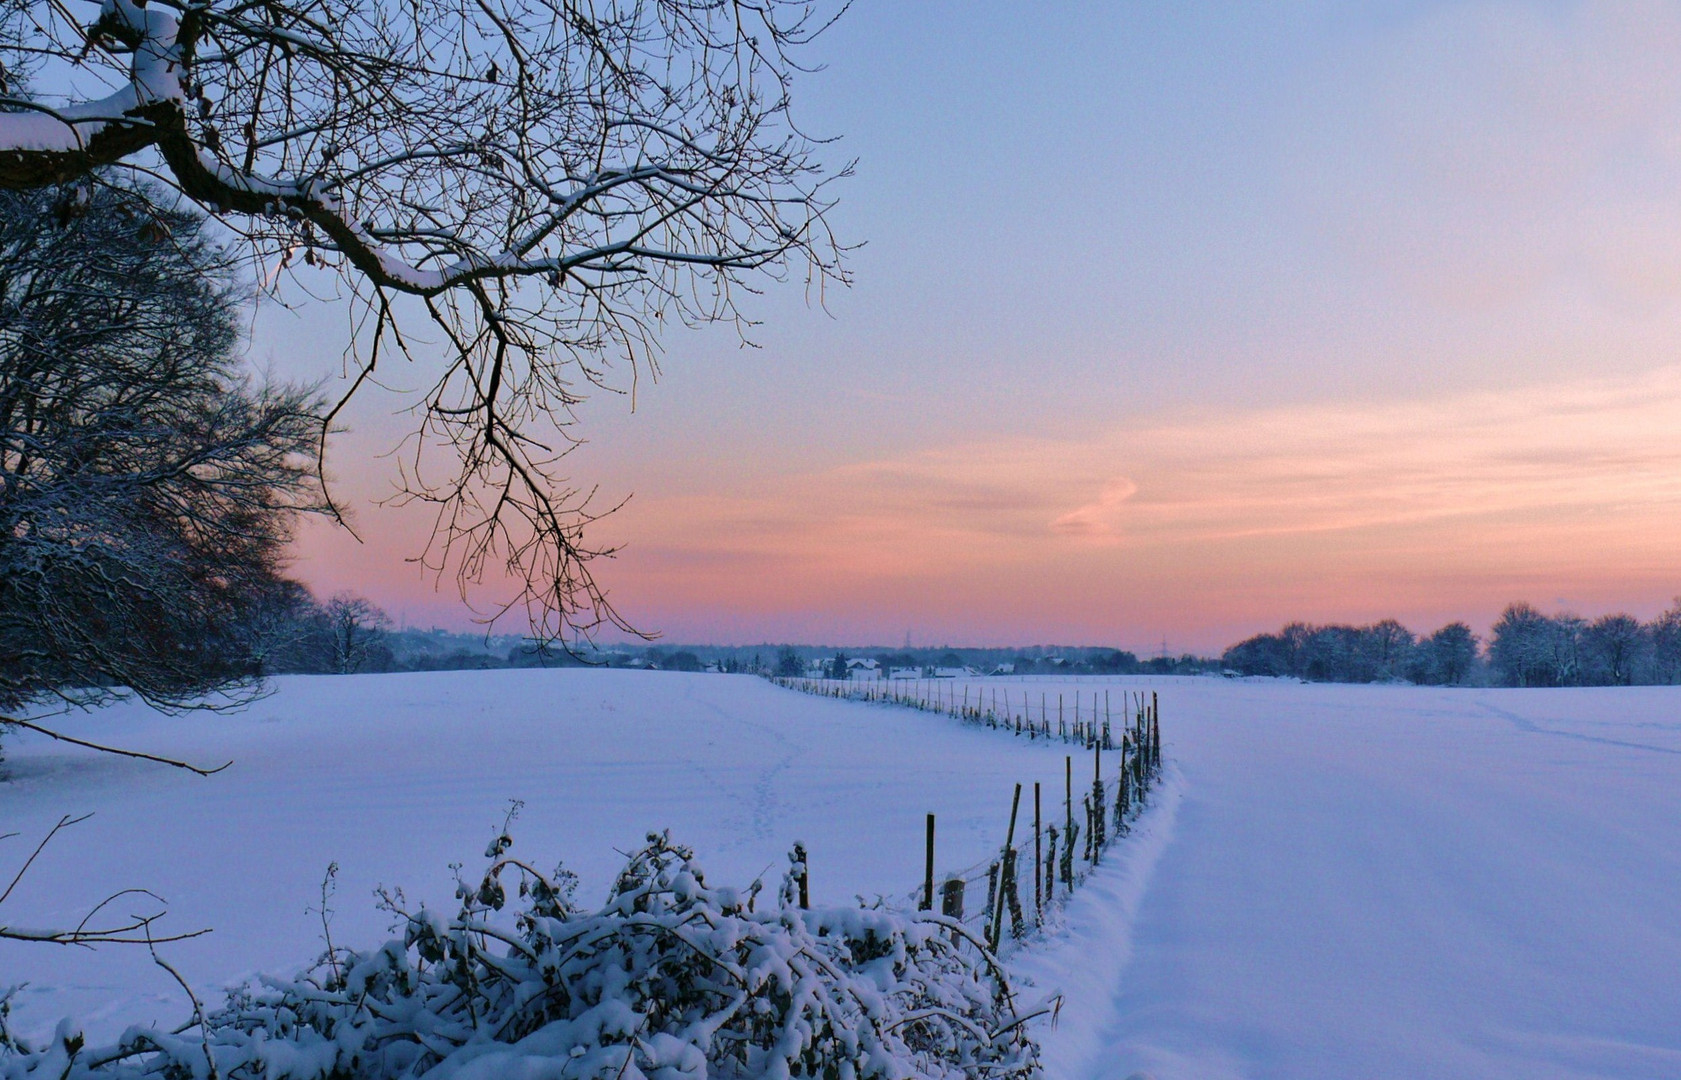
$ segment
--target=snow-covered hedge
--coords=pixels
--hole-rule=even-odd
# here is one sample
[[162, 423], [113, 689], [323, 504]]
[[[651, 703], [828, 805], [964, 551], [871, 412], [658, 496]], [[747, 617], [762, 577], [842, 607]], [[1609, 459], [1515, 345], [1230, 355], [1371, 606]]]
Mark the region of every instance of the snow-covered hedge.
[[1019, 1008], [995, 959], [961, 926], [938, 915], [863, 907], [801, 910], [785, 888], [761, 909], [758, 884], [746, 891], [708, 886], [690, 851], [657, 834], [630, 859], [601, 910], [584, 914], [571, 904], [569, 874], [544, 874], [511, 856], [505, 831], [489, 848], [483, 878], [459, 888], [460, 909], [452, 918], [423, 907], [407, 912], [400, 892], [385, 899], [404, 927], [403, 937], [369, 953], [332, 947], [304, 976], [234, 993], [224, 1007], [173, 1032], [132, 1027], [113, 1045], [93, 1048], [67, 1023], [41, 1048], [0, 1037], [0, 1075], [6, 1080], [161, 1077], [346, 1080], [424, 1076], [438, 1080], [524, 1080], [758, 1078], [1025, 1078], [1038, 1076], [1037, 1049], [1025, 1025], [1045, 1010]]

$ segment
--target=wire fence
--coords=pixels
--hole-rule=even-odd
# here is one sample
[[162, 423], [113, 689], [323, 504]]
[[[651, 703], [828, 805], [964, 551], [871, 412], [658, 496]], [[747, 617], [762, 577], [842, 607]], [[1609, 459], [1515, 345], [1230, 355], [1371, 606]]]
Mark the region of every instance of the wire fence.
[[1083, 692], [1056, 695], [1054, 713], [1049, 692], [1041, 692], [1036, 716], [1030, 691], [961, 686], [949, 680], [879, 680], [861, 683], [844, 680], [772, 677], [775, 684], [813, 695], [939, 712], [969, 723], [1033, 740], [1055, 739], [1090, 752], [1091, 781], [1075, 780], [1075, 754], [1066, 755], [1064, 791], [1058, 806], [1053, 792], [1049, 807], [1040, 783], [1033, 784], [1030, 805], [1023, 807], [1024, 785], [1015, 785], [1007, 834], [997, 853], [956, 872], [935, 873], [935, 815], [928, 814], [924, 877], [919, 888], [887, 899], [907, 907], [933, 908], [972, 927], [994, 950], [1035, 930], [1101, 862], [1109, 847], [1127, 835], [1160, 779], [1162, 762], [1158, 696], [1155, 692], [1125, 691], [1117, 711], [1108, 691], [1093, 692], [1088, 708]]
[[1035, 696], [1030, 686], [977, 686], [967, 681], [943, 678], [858, 680], [773, 676], [769, 680], [780, 686], [815, 695], [862, 702], [889, 704], [948, 715], [989, 728], [1007, 730], [1031, 740], [1052, 739], [1086, 748], [1116, 749], [1116, 719], [1123, 725], [1155, 710], [1156, 693], [1122, 688], [1119, 701], [1113, 701], [1110, 689], [1091, 690], [1089, 703], [1083, 691], [1041, 691]]

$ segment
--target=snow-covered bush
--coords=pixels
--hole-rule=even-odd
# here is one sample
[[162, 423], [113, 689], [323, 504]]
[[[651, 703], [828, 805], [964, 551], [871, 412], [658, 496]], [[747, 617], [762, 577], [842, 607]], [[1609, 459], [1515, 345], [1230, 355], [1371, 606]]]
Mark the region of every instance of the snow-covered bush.
[[545, 874], [510, 856], [506, 831], [487, 850], [488, 867], [479, 881], [462, 883], [456, 915], [407, 908], [400, 892], [385, 897], [404, 935], [369, 953], [331, 947], [304, 976], [234, 993], [223, 1008], [172, 1032], [131, 1027], [114, 1046], [92, 1048], [66, 1024], [40, 1049], [0, 1040], [0, 1074], [4, 1079], [198, 1077], [330, 1080], [419, 1077], [455, 1080], [607, 1078], [677, 1080], [813, 1077], [847, 1080], [1027, 1078], [1039, 1075], [1036, 1046], [1024, 1028], [1044, 1010], [1019, 1008], [995, 959], [957, 923], [938, 915], [871, 908], [802, 909], [784, 899], [758, 910], [759, 884], [746, 891], [708, 886], [690, 851], [657, 834], [631, 858], [601, 910], [583, 914], [570, 901], [570, 874]]

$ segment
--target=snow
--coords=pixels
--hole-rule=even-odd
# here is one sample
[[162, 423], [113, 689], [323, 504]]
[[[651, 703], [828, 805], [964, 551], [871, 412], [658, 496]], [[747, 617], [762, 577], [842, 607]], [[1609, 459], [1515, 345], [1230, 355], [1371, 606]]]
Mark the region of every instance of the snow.
[[[1159, 688], [1168, 778], [1148, 812], [1070, 902], [1062, 925], [1011, 958], [1017, 974], [1067, 995], [1057, 1027], [1043, 1032], [1047, 1076], [1077, 1080], [1251, 1077], [1669, 1077], [1681, 1068], [1681, 689], [1655, 688], [1518, 691], [1297, 685], [1263, 680], [1008, 678], [967, 682], [1029, 695]], [[5, 911], [29, 926], [67, 922], [114, 884], [148, 885], [172, 900], [171, 926], [215, 925], [209, 938], [170, 946], [166, 954], [194, 984], [210, 988], [255, 970], [292, 971], [319, 950], [318, 887], [328, 860], [341, 863], [333, 939], [372, 948], [388, 928], [367, 895], [381, 881], [447, 908], [453, 892], [445, 863], [481, 853], [511, 796], [528, 801], [514, 832], [523, 855], [567, 862], [589, 903], [648, 828], [667, 826], [698, 850], [714, 884], [744, 885], [769, 867], [769, 888], [795, 838], [810, 850], [814, 901], [843, 902], [852, 892], [907, 894], [921, 878], [922, 814], [939, 813], [940, 867], [969, 866], [1001, 843], [1012, 784], [1040, 780], [1059, 799], [1064, 747], [963, 726], [941, 715], [799, 695], [748, 677], [565, 670], [291, 679], [243, 716], [161, 718], [131, 707], [63, 722], [73, 734], [235, 765], [210, 780], [22, 738], [12, 744], [13, 782], [0, 786], [0, 822], [35, 838], [63, 813], [96, 810], [97, 817], [60, 837]], [[30, 980], [21, 1008], [27, 1029], [46, 1032], [67, 1011], [93, 1030], [185, 1012], [171, 985], [135, 950], [0, 949], [2, 981]]]
[[[1110, 1080], [1145, 1072], [1159, 1078], [1518, 1078], [1675, 1077], [1681, 1070], [1681, 689], [1486, 690], [1315, 686], [1194, 679], [1163, 685], [1164, 756], [1177, 768], [1159, 829], [1172, 837], [1148, 839], [1110, 871], [1101, 871], [1077, 900], [1061, 947], [1110, 972], [1105, 991], [1081, 993], [1067, 1037], [1047, 1044], [1049, 1075]], [[1141, 861], [1150, 867], [1146, 889], [1128, 877]]]
[[95, 136], [112, 123], [123, 122], [129, 112], [155, 102], [182, 100], [177, 18], [167, 12], [148, 9], [129, 0], [103, 0], [100, 19], [121, 24], [141, 34], [142, 44], [134, 51], [129, 83], [107, 96], [94, 101], [69, 104], [55, 110], [0, 112], [0, 151], [71, 153], [82, 151]]
[[[30, 925], [72, 925], [112, 887], [143, 885], [171, 901], [165, 929], [216, 928], [204, 939], [169, 945], [164, 954], [196, 988], [215, 988], [260, 972], [290, 973], [321, 951], [320, 882], [330, 861], [340, 864], [331, 933], [336, 943], [372, 947], [385, 939], [390, 919], [373, 907], [375, 885], [403, 886], [411, 900], [453, 910], [452, 862], [473, 862], [499, 829], [510, 798], [526, 803], [513, 831], [521, 855], [546, 868], [558, 859], [580, 876], [579, 901], [594, 906], [649, 830], [670, 828], [675, 840], [694, 847], [713, 884], [745, 886], [762, 873], [773, 892], [796, 839], [808, 847], [813, 904], [850, 903], [855, 894], [908, 895], [923, 878], [924, 814], [935, 811], [940, 868], [968, 867], [1002, 845], [1015, 782], [1062, 785], [1064, 749], [971, 729], [935, 714], [814, 698], [747, 676], [567, 669], [282, 678], [272, 696], [240, 714], [161, 716], [131, 705], [54, 722], [72, 735], [230, 768], [207, 779], [149, 763], [112, 759], [26, 735], [7, 742], [12, 782], [0, 785], [0, 832], [23, 831], [0, 849], [8, 868], [64, 813], [94, 811], [94, 818], [60, 835], [4, 910], [8, 921]], [[60, 1015], [74, 1014], [97, 1039], [131, 1022], [174, 1021], [188, 1010], [184, 999], [142, 949], [102, 948], [97, 953], [0, 943], [0, 983], [28, 981], [18, 1012], [24, 1032], [48, 1032]]]

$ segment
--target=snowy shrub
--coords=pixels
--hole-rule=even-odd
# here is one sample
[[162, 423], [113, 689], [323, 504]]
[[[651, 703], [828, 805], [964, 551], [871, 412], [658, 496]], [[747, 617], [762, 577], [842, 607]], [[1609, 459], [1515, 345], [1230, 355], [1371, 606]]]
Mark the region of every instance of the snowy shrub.
[[570, 874], [545, 875], [511, 856], [505, 831], [487, 850], [488, 867], [479, 882], [463, 882], [453, 918], [422, 907], [408, 912], [400, 892], [385, 896], [403, 935], [371, 953], [332, 947], [301, 977], [234, 993], [223, 1008], [172, 1032], [131, 1027], [115, 1045], [94, 1049], [67, 1023], [40, 1049], [0, 1039], [0, 1076], [5, 1079], [199, 1077], [323, 1080], [424, 1077], [454, 1080], [611, 1078], [661, 1080], [816, 1077], [843, 1080], [1038, 1077], [1037, 1048], [1024, 1027], [1044, 1009], [1019, 1009], [994, 958], [960, 925], [942, 916], [871, 908], [802, 909], [785, 898], [758, 911], [759, 884], [746, 891], [708, 886], [690, 851], [657, 834], [632, 856], [600, 911], [581, 913], [570, 904]]

